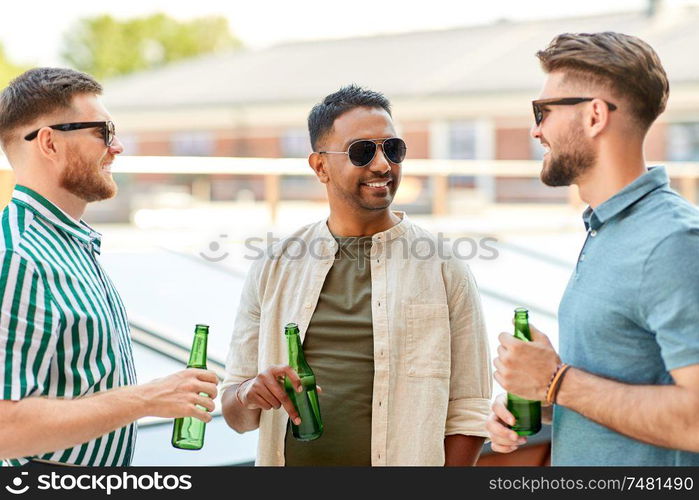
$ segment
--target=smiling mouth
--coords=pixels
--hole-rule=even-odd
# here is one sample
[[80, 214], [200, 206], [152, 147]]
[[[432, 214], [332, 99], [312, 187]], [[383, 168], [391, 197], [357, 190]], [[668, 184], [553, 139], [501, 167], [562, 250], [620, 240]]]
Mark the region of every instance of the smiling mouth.
[[382, 181], [379, 181], [365, 182], [361, 185], [376, 189], [380, 189], [387, 188], [388, 185], [392, 183], [392, 180], [386, 180]]

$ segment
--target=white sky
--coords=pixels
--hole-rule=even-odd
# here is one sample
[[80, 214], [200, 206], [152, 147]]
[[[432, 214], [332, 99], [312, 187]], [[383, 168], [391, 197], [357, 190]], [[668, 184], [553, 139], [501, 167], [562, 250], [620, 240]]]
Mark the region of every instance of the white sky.
[[[492, 0], [486, 1], [452, 0], [421, 0], [413, 2], [406, 0], [267, 0], [128, 0], [104, 2], [97, 0], [3, 0], [0, 16], [0, 41], [13, 61], [41, 65], [60, 64], [61, 36], [81, 17], [107, 13], [124, 19], [161, 11], [180, 19], [220, 13], [228, 18], [232, 32], [248, 46], [259, 47], [286, 40], [354, 36], [381, 33], [443, 28], [487, 23], [504, 18], [516, 20], [523, 19], [561, 17], [644, 9], [649, 0], [586, 0], [582, 2], [570, 2], [563, 0]], [[664, 0], [666, 5], [698, 4], [699, 0]]]

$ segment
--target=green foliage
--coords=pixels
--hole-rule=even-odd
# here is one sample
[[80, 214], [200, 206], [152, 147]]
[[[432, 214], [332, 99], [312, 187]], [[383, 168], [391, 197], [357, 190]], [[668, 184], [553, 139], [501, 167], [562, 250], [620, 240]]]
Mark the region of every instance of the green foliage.
[[30, 67], [25, 67], [15, 64], [8, 60], [2, 44], [0, 42], [0, 90], [6, 87], [11, 80], [28, 69]]
[[62, 57], [68, 64], [77, 69], [89, 73], [99, 79], [126, 74], [163, 65], [178, 60], [240, 46], [240, 42], [230, 33], [227, 20], [219, 16], [206, 17], [185, 21], [179, 21], [161, 13], [141, 18], [118, 20], [109, 15], [104, 15], [80, 20], [72, 30], [64, 35]]

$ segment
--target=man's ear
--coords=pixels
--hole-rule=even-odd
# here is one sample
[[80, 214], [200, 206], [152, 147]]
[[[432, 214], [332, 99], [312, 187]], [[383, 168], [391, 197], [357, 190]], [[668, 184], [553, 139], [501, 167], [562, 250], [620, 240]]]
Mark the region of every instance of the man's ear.
[[59, 154], [59, 146], [56, 142], [56, 135], [53, 129], [44, 126], [39, 132], [35, 140], [42, 156], [51, 161], [56, 161]]
[[586, 117], [587, 132], [590, 137], [593, 138], [597, 136], [609, 126], [610, 111], [607, 103], [600, 99], [594, 99], [591, 103], [588, 113]]
[[329, 182], [329, 177], [323, 155], [317, 152], [313, 152], [308, 159], [309, 166], [311, 167], [318, 179], [321, 183], [326, 184]]

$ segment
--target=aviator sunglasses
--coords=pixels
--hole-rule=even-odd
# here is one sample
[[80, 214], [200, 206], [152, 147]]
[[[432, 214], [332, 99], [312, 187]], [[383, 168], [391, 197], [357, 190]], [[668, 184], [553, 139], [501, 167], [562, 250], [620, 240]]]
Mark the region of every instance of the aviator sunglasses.
[[383, 153], [387, 160], [395, 164], [401, 164], [406, 157], [407, 147], [403, 139], [395, 137], [381, 140], [359, 140], [352, 142], [349, 146], [347, 151], [319, 151], [318, 154], [344, 154], [348, 155], [351, 162], [357, 167], [363, 167], [371, 163], [375, 157], [379, 145], [381, 145]]

